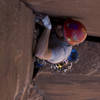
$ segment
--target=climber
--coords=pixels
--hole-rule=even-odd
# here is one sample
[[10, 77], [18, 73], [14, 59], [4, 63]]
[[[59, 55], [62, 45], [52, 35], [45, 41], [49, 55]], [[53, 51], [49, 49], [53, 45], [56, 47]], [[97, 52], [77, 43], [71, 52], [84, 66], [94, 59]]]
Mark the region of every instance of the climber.
[[[47, 61], [51, 63], [56, 64], [68, 59], [68, 58], [72, 51], [72, 46], [73, 46], [77, 45], [81, 43], [86, 39], [87, 35], [86, 29], [84, 25], [80, 22], [76, 20], [70, 19], [65, 19], [67, 20], [62, 23], [64, 24], [60, 24], [58, 25], [54, 28], [51, 23], [49, 16], [45, 16], [45, 17], [41, 19], [42, 22], [45, 28], [45, 29], [42, 34], [38, 41], [36, 48], [35, 55], [35, 56], [39, 58]], [[53, 29], [54, 31], [51, 30]]]

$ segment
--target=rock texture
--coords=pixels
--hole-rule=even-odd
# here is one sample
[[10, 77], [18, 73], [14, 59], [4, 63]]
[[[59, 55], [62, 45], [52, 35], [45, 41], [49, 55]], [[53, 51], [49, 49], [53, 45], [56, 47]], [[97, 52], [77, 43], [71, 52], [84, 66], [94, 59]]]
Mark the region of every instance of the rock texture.
[[33, 20], [34, 17], [31, 10], [18, 0], [2, 0], [4, 1], [0, 1], [0, 99], [3, 100], [25, 100], [25, 98], [24, 98], [29, 84], [32, 77], [32, 73], [33, 69], [31, 65], [32, 61], [32, 45], [33, 33], [33, 29], [34, 25]]
[[[86, 43], [82, 46], [79, 47], [80, 56], [82, 57], [79, 62], [78, 65], [75, 65], [71, 73], [64, 74], [56, 73], [51, 73], [51, 72], [47, 70], [42, 72], [43, 73], [39, 73], [36, 79], [36, 85], [37, 93], [35, 89], [34, 91], [34, 86], [30, 87], [30, 83], [32, 79], [32, 74], [33, 70], [32, 63], [32, 42], [34, 43], [33, 46], [35, 46], [35, 40], [34, 42], [35, 37], [33, 36], [34, 24], [34, 17], [31, 10], [18, 0], [4, 0], [0, 1], [0, 100], [31, 100], [35, 98], [37, 100], [43, 99], [46, 100], [94, 100], [100, 100], [100, 62], [99, 64], [100, 58], [100, 45], [98, 42], [97, 44], [92, 42], [88, 43]], [[32, 7], [37, 11], [43, 12], [47, 13], [51, 15], [68, 16], [70, 16], [79, 20], [80, 20], [86, 25], [88, 32], [89, 35], [100, 36], [100, 32], [99, 28], [100, 24], [100, 11], [99, 13], [100, 5], [99, 7], [100, 1], [98, 0], [93, 1], [89, 0], [62, 0], [64, 1], [58, 0], [27, 0], [28, 3], [32, 4]], [[29, 96], [31, 98], [26, 98]]]
[[37, 75], [36, 82], [38, 87], [41, 91], [41, 94], [42, 92], [45, 99], [46, 100], [99, 100], [100, 98], [100, 64], [100, 43], [90, 42], [87, 41], [80, 45], [81, 46], [76, 47], [78, 50], [80, 57], [80, 59], [78, 63], [77, 64], [73, 64], [72, 70], [70, 72], [64, 73], [54, 72], [50, 70], [50, 66], [46, 66], [46, 68], [41, 72]]
[[24, 0], [26, 1], [33, 5], [33, 8], [37, 11], [43, 12], [54, 15], [64, 16], [68, 16], [74, 18], [83, 22], [87, 28], [88, 34], [91, 35], [96, 36], [100, 36], [100, 28], [99, 30], [100, 22], [100, 11], [99, 13], [100, 7], [100, 0], [94, 0], [96, 1], [92, 0], [93, 1], [89, 0], [62, 0], [64, 1], [58, 0]]

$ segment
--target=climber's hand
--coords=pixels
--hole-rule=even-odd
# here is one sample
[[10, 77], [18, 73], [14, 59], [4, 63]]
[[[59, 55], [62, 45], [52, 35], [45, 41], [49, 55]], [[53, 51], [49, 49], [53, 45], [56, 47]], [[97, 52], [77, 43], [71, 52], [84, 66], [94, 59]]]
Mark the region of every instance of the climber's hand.
[[51, 30], [52, 28], [51, 21], [50, 23], [50, 18], [47, 16], [45, 16], [42, 20], [43, 24], [47, 29]]

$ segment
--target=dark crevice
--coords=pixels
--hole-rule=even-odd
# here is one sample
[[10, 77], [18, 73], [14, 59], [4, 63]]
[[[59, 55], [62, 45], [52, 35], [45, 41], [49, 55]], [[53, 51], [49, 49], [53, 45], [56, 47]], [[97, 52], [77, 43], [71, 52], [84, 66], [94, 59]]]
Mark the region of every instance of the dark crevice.
[[96, 42], [100, 42], [100, 37], [93, 36], [89, 36], [89, 34], [86, 39], [86, 41]]

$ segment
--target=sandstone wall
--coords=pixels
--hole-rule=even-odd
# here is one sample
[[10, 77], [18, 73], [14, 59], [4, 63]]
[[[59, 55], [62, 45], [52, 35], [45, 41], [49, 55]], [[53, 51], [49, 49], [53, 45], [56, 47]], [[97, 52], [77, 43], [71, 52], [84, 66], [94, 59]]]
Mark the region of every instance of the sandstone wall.
[[33, 69], [31, 65], [32, 63], [32, 48], [33, 30], [34, 25], [33, 23], [33, 19], [34, 17], [31, 10], [18, 0], [4, 0], [0, 1], [0, 100], [19, 100], [20, 97], [20, 100], [25, 100], [25, 94], [28, 86], [32, 77], [32, 73]]

